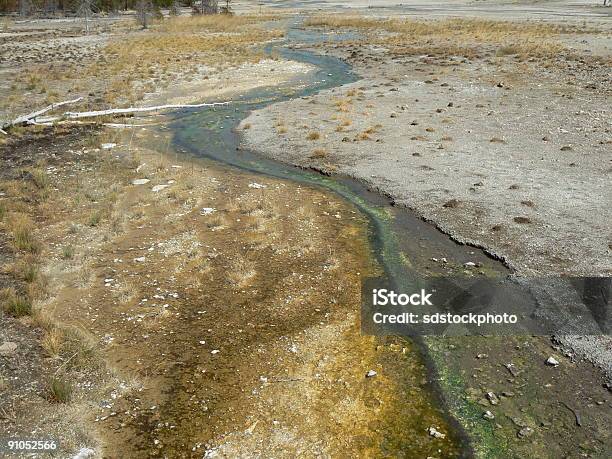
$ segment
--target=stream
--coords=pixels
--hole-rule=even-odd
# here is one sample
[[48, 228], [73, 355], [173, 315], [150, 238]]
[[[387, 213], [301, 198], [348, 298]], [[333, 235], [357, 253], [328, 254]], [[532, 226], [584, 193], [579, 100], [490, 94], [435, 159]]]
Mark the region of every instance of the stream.
[[[291, 45], [303, 44], [310, 45], [326, 41], [335, 41], [355, 38], [350, 34], [327, 35], [320, 32], [300, 29], [300, 18], [290, 23], [285, 41], [268, 46], [266, 52], [276, 52], [282, 58], [314, 65], [316, 70], [279, 87], [258, 88], [233, 99], [231, 104], [200, 111], [188, 111], [173, 115], [170, 127], [174, 135], [173, 142], [177, 150], [213, 161], [222, 167], [228, 167], [266, 176], [288, 180], [334, 193], [350, 203], [365, 216], [368, 223], [371, 252], [382, 273], [380, 279], [400, 290], [408, 291], [423, 286], [423, 275], [441, 276], [454, 269], [460, 274], [467, 262], [477, 263], [482, 273], [499, 278], [506, 276], [510, 272], [502, 263], [489, 257], [481, 250], [456, 243], [447, 236], [406, 209], [395, 207], [390, 199], [368, 188], [366, 184], [348, 177], [325, 175], [266, 158], [254, 152], [240, 148], [240, 137], [236, 130], [237, 125], [252, 112], [275, 103], [312, 95], [322, 91], [358, 81], [358, 77], [346, 63], [337, 58], [295, 48]], [[420, 350], [422, 359], [428, 368], [430, 380], [435, 381], [436, 370], [423, 339], [417, 336], [412, 340]], [[467, 456], [471, 448], [465, 435], [458, 424], [450, 420], [458, 432], [456, 438], [461, 438], [461, 447]], [[432, 262], [433, 257], [445, 257], [444, 267]], [[443, 404], [441, 390], [437, 388], [438, 403]]]

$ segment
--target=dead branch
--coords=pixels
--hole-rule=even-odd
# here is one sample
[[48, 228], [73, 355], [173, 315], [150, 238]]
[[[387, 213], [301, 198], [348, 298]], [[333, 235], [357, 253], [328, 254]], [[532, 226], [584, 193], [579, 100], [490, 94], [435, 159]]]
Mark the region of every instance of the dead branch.
[[0, 129], [1, 133], [6, 134], [5, 129], [20, 125], [42, 125], [49, 126], [56, 122], [106, 116], [125, 115], [157, 111], [179, 109], [189, 109], [225, 105], [230, 102], [203, 103], [201, 104], [171, 104], [148, 107], [139, 107], [119, 108], [103, 110], [83, 112], [66, 112], [61, 115], [41, 117], [43, 114], [62, 106], [79, 102], [82, 98], [75, 99], [52, 104], [40, 110], [24, 115], [20, 116], [12, 121], [3, 124]]
[[76, 103], [82, 100], [84, 98], [80, 97], [75, 99], [56, 103], [48, 106], [40, 110], [24, 115], [18, 117], [12, 121], [3, 124], [0, 129], [4, 131], [5, 129], [10, 128], [14, 126], [31, 124], [30, 121], [35, 119], [41, 115], [57, 108], [63, 106]]
[[187, 109], [207, 107], [222, 105], [226, 105], [230, 102], [219, 102], [215, 103], [189, 104], [171, 104], [148, 107], [136, 107], [112, 109], [86, 112], [67, 112], [62, 115], [38, 118], [33, 121], [40, 123], [50, 123], [63, 120], [71, 120], [96, 117], [132, 114], [166, 110], [181, 109]]

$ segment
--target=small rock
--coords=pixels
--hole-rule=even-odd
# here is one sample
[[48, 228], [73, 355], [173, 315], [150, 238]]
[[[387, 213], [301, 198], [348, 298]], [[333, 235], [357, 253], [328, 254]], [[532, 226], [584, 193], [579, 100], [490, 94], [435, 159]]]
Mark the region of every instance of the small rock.
[[140, 178], [142, 179], [135, 179], [130, 182], [134, 185], [143, 185], [149, 182], [150, 182], [150, 180], [145, 178]]
[[134, 261], [137, 262], [145, 262], [146, 258], [144, 256], [140, 257], [134, 258]]
[[526, 438], [530, 436], [534, 433], [534, 430], [532, 428], [528, 427], [524, 427], [518, 431], [517, 436], [520, 438]]
[[492, 420], [496, 418], [492, 412], [487, 410], [483, 414], [483, 418], [490, 420]]
[[111, 149], [115, 147], [118, 144], [114, 143], [103, 143], [102, 145], [101, 143], [101, 148], [105, 150]]
[[464, 266], [469, 268], [478, 266], [475, 264], [477, 263], [471, 262], [467, 262], [463, 264], [465, 265]]
[[212, 350], [211, 353], [212, 354], [214, 355], [219, 353], [221, 351], [217, 349], [214, 350]]
[[432, 426], [428, 428], [428, 431], [429, 435], [435, 438], [443, 439], [447, 436], [445, 434], [438, 431], [435, 427]]
[[552, 356], [551, 356], [546, 360], [546, 364], [555, 367], [559, 365], [560, 363], [557, 359]]
[[377, 373], [375, 370], [369, 370], [366, 374], [366, 378], [369, 378], [374, 377], [378, 374]]
[[499, 403], [499, 399], [494, 392], [487, 392], [486, 395], [487, 398], [491, 404], [492, 405], [498, 405]]
[[215, 212], [216, 210], [215, 208], [205, 207], [200, 210], [200, 214], [204, 216], [207, 215], [209, 215]]
[[266, 185], [260, 184], [255, 182], [248, 184], [249, 188], [260, 189], [266, 188]]
[[475, 356], [479, 359], [483, 359], [488, 358], [488, 354], [484, 353], [480, 353]]

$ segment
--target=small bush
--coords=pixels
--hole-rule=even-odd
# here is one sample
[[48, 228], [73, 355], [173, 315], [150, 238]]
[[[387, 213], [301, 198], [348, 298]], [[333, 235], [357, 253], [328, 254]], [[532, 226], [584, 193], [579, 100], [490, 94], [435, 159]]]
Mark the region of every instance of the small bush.
[[67, 380], [59, 378], [53, 377], [48, 381], [46, 393], [46, 397], [50, 402], [57, 403], [68, 403], [71, 399], [73, 390], [71, 384]]
[[316, 140], [320, 139], [321, 136], [320, 133], [315, 131], [311, 131], [307, 136], [307, 139], [310, 140]]

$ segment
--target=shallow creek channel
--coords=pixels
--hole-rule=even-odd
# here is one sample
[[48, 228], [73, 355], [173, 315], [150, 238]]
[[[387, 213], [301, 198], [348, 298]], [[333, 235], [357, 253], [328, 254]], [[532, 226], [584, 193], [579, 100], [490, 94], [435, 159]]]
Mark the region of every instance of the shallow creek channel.
[[[368, 221], [371, 253], [382, 273], [380, 278], [398, 290], [409, 292], [421, 287], [425, 276], [442, 276], [453, 272], [459, 275], [465, 271], [464, 263], [474, 263], [478, 268], [479, 276], [502, 278], [511, 273], [502, 263], [488, 256], [480, 249], [456, 243], [433, 226], [404, 208], [395, 207], [392, 201], [363, 183], [348, 177], [326, 175], [269, 159], [240, 147], [240, 135], [235, 131], [239, 123], [251, 112], [281, 101], [302, 97], [357, 81], [358, 77], [352, 71], [350, 66], [338, 58], [317, 54], [294, 46], [355, 38], [350, 34], [326, 34], [301, 28], [301, 18], [290, 22], [285, 40], [269, 46], [265, 51], [277, 53], [282, 58], [314, 65], [315, 70], [279, 87], [258, 88], [233, 99], [231, 104], [198, 111], [186, 111], [173, 115], [170, 126], [173, 134], [173, 142], [176, 149], [205, 160], [212, 160], [217, 166], [228, 167], [315, 187], [340, 196], [351, 203]], [[429, 371], [429, 376], [433, 382], [439, 370], [430, 354], [427, 340], [417, 336], [411, 339]], [[456, 429], [455, 436], [465, 457], [472, 456], [470, 443], [458, 424], [450, 420]], [[441, 388], [433, 384], [436, 400], [444, 406], [444, 395]], [[444, 264], [431, 261], [441, 253], [445, 259]]]

